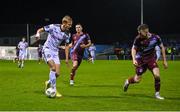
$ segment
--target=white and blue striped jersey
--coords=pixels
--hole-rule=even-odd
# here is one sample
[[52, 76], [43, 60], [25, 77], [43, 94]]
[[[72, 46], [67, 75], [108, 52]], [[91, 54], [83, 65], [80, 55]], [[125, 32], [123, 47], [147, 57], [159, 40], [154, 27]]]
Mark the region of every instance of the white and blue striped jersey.
[[46, 42], [44, 43], [44, 47], [42, 48], [47, 48], [53, 50], [53, 51], [57, 51], [59, 50], [58, 46], [64, 41], [67, 43], [69, 43], [70, 35], [71, 34], [67, 34], [61, 30], [60, 25], [61, 24], [50, 24], [52, 25], [44, 26], [44, 29], [47, 33], [48, 31], [48, 36]]

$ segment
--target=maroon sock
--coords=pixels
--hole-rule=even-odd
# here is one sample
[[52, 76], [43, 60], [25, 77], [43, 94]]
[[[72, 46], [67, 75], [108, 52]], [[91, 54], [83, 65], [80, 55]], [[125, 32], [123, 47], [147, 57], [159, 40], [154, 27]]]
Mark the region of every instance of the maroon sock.
[[74, 80], [75, 72], [77, 70], [73, 69], [72, 68], [70, 75], [70, 79], [73, 80]]
[[134, 76], [129, 78], [128, 79], [129, 84], [131, 84], [135, 83]]
[[160, 91], [160, 79], [161, 78], [157, 77], [155, 79], [155, 91], [158, 92]]

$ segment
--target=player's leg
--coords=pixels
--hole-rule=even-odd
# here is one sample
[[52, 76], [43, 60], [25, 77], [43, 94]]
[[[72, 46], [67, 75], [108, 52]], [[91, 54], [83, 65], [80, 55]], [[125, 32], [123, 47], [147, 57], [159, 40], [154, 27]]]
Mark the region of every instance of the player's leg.
[[93, 51], [89, 52], [91, 53], [92, 61], [93, 65], [94, 64], [95, 54], [95, 52]]
[[78, 61], [77, 60], [73, 60], [73, 66], [71, 70], [70, 77], [70, 85], [74, 85], [74, 79], [76, 72], [76, 71], [78, 68]]
[[25, 67], [24, 66], [25, 54], [24, 52], [22, 55], [21, 64], [21, 68]]
[[161, 97], [159, 91], [160, 93], [160, 75], [159, 68], [156, 62], [156, 59], [152, 59], [148, 64], [148, 68], [152, 73], [154, 77], [154, 81], [155, 93], [155, 98], [159, 99], [163, 99], [165, 98]]
[[44, 55], [44, 59], [47, 63], [49, 67], [50, 70], [49, 75], [49, 80], [47, 81], [45, 81], [45, 92], [47, 88], [48, 89], [50, 86], [55, 89], [57, 88], [55, 88], [56, 86], [56, 70], [55, 63], [53, 59], [53, 54], [49, 49], [45, 49], [43, 55]]
[[56, 97], [62, 97], [62, 95], [57, 91], [56, 84], [56, 80], [59, 75], [59, 70], [60, 64], [55, 64], [54, 60], [50, 60], [49, 59], [48, 64], [50, 68], [49, 79], [48, 83], [47, 81], [45, 82], [49, 84], [48, 85], [50, 84], [52, 88], [56, 90]]
[[[56, 76], [56, 81], [57, 79], [60, 75], [60, 60], [58, 54], [55, 54], [53, 57], [53, 59], [55, 63], [55, 68], [56, 72], [55, 70], [56, 74], [55, 73]], [[57, 90], [56, 88], [56, 97], [62, 97], [62, 96]]]
[[152, 62], [151, 60], [149, 64], [148, 62], [148, 67], [151, 71], [153, 73], [154, 79], [155, 93], [155, 98], [159, 99], [163, 99], [165, 98], [161, 97], [159, 91], [160, 93], [160, 74], [158, 66], [155, 60], [157, 59], [153, 59]]
[[[50, 72], [49, 72], [49, 81], [48, 81], [48, 85], [46, 85], [50, 87], [51, 86], [53, 89], [56, 89], [56, 67], [55, 64], [53, 60], [48, 60], [47, 64], [48, 63], [48, 65], [50, 69]], [[48, 88], [48, 87], [47, 88]]]
[[21, 65], [22, 55], [21, 51], [19, 54], [18, 66], [20, 69]]
[[124, 92], [126, 92], [130, 84], [139, 83], [141, 81], [142, 75], [147, 69], [147, 66], [145, 65], [140, 66], [136, 67], [136, 74], [134, 76], [130, 77], [127, 79], [126, 80], [124, 84], [124, 88], [123, 86]]
[[155, 89], [155, 98], [160, 99], [164, 99], [164, 97], [161, 97], [160, 94], [160, 77], [159, 68], [154, 68], [152, 71], [154, 77], [154, 81], [155, 85], [154, 83]]
[[41, 63], [42, 55], [41, 53], [38, 53], [38, 63], [40, 64]]

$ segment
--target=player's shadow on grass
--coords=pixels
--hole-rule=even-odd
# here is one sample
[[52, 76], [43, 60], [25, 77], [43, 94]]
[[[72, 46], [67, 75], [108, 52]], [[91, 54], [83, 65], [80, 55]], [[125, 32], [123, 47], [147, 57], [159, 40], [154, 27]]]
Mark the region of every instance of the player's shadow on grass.
[[85, 99], [83, 98], [88, 99], [103, 99], [108, 98], [106, 99], [113, 98], [124, 98], [120, 96], [95, 96], [91, 95], [87, 96], [89, 95], [85, 96], [81, 96], [69, 95], [65, 95], [65, 97], [74, 98], [81, 98]]
[[165, 99], [170, 100], [175, 100], [180, 101], [180, 97], [165, 97]]
[[73, 87], [112, 87], [110, 88], [114, 87], [119, 88], [122, 86], [116, 85], [76, 85]]
[[128, 93], [127, 94], [123, 94], [124, 97], [128, 97], [139, 98], [150, 98], [150, 99], [154, 98], [154, 95], [150, 95], [137, 93], [131, 93], [133, 94]]
[[39, 94], [44, 94], [44, 91], [42, 90], [35, 90], [34, 93]]
[[[130, 97], [128, 96], [135, 98], [135, 97], [138, 98], [143, 98], [141, 97], [145, 98], [148, 98], [153, 99], [156, 97], [152, 94], [139, 94], [141, 93], [137, 94], [139, 93], [132, 94], [128, 93], [129, 94], [123, 94], [124, 97]], [[165, 100], [175, 100], [180, 101], [180, 97], [175, 97], [177, 98], [173, 97], [175, 98], [171, 97], [168, 97], [164, 96], [165, 98]]]

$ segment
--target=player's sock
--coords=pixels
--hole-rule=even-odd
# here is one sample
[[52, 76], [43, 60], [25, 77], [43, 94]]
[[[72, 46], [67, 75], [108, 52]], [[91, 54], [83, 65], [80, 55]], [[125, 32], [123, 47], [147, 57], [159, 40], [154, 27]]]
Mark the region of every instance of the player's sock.
[[155, 91], [160, 91], [160, 79], [161, 78], [157, 77], [155, 79]]
[[18, 61], [18, 62], [18, 66], [20, 69], [21, 65], [20, 61]]
[[50, 79], [51, 87], [56, 90], [56, 72], [54, 71], [50, 71], [49, 78], [50, 76]]
[[159, 92], [160, 90], [160, 78], [159, 77], [155, 77], [155, 92], [156, 90], [155, 94], [155, 98], [162, 100], [165, 98], [163, 97], [161, 97]]
[[74, 80], [74, 76], [75, 76], [76, 69], [73, 68], [71, 71], [70, 78], [70, 80]]
[[70, 76], [70, 85], [74, 85], [74, 75], [75, 77], [76, 68], [72, 68]]
[[128, 79], [129, 84], [131, 84], [135, 83], [134, 76], [129, 78]]
[[123, 88], [125, 93], [127, 91], [129, 86], [129, 83], [128, 78], [125, 82]]
[[128, 89], [130, 83], [131, 84], [136, 83], [134, 79], [134, 76], [129, 78], [125, 81], [124, 85], [123, 89], [124, 87], [124, 91], [125, 93]]
[[94, 65], [94, 59], [92, 57], [92, 62]]

